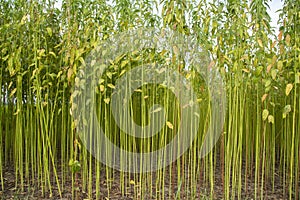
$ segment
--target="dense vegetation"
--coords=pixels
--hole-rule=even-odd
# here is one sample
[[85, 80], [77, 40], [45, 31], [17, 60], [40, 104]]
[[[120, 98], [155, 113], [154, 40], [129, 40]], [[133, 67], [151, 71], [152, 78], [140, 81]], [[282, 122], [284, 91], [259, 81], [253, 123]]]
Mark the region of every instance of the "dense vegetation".
[[[277, 191], [285, 198], [300, 199], [300, 88], [300, 1], [292, 0], [284, 0], [283, 7], [279, 12], [278, 30], [270, 25], [271, 19], [267, 11], [269, 0], [220, 1], [192, 0], [163, 0], [159, 2], [152, 0], [117, 0], [113, 1], [93, 0], [63, 0], [61, 9], [54, 8], [54, 1], [34, 0], [0, 0], [0, 166], [1, 196], [8, 192], [5, 175], [7, 170], [13, 166], [15, 187], [22, 191], [28, 191], [28, 187], [37, 187], [45, 197], [56, 195], [64, 197], [67, 188], [72, 187], [72, 198], [94, 198], [101, 199], [114, 197], [115, 193], [137, 199], [221, 198], [216, 195], [221, 192], [223, 199], [267, 198], [268, 194]], [[221, 73], [226, 86], [227, 99], [225, 124], [219, 140], [214, 149], [204, 159], [198, 156], [207, 121], [211, 121], [209, 103], [209, 93], [204, 81], [190, 68], [174, 59], [168, 64], [191, 81], [195, 89], [203, 100], [199, 104], [202, 110], [199, 135], [188, 151], [175, 162], [167, 167], [151, 173], [133, 173], [119, 172], [100, 163], [84, 148], [76, 130], [76, 124], [72, 115], [72, 94], [76, 84], [76, 76], [84, 65], [86, 56], [95, 48], [114, 35], [130, 29], [136, 29], [141, 27], [164, 28], [195, 37], [200, 45], [207, 49], [212, 60], [208, 67], [213, 67]], [[148, 151], [149, 144], [153, 150], [162, 146], [161, 140], [167, 141], [177, 128], [178, 112], [178, 101], [169, 89], [155, 85], [146, 85], [135, 92], [131, 102], [136, 124], [146, 124], [149, 105], [160, 103], [166, 107], [168, 112], [168, 122], [160, 134], [144, 141], [134, 138], [123, 133], [117, 126], [110, 111], [110, 96], [115, 82], [124, 72], [142, 63], [156, 62], [166, 64], [167, 53], [159, 52], [154, 49], [146, 49], [140, 52], [130, 52], [114, 59], [108, 69], [98, 92], [99, 104], [99, 120], [105, 128], [105, 134], [117, 144], [132, 151]]]

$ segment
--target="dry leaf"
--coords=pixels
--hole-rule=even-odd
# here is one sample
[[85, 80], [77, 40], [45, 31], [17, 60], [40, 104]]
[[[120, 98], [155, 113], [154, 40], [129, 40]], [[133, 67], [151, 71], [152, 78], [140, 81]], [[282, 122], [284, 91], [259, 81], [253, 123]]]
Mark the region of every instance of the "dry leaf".
[[289, 45], [290, 43], [291, 38], [289, 34], [287, 34], [285, 38], [286, 44]]
[[271, 50], [272, 49], [275, 47], [276, 43], [276, 41], [274, 41], [271, 46]]
[[278, 40], [281, 41], [282, 39], [283, 31], [281, 30], [278, 35]]
[[269, 94], [264, 94], [261, 99], [262, 102], [264, 102], [268, 95]]
[[68, 81], [70, 81], [71, 77], [73, 73], [73, 69], [71, 68], [69, 68], [67, 74]]
[[241, 70], [245, 72], [247, 73], [251, 72], [249, 70], [244, 68], [244, 69]]
[[212, 67], [215, 63], [214, 61], [211, 61], [209, 65], [208, 64], [208, 69], [211, 69]]
[[267, 66], [267, 73], [269, 73], [271, 68], [272, 68], [273, 64], [271, 64]]

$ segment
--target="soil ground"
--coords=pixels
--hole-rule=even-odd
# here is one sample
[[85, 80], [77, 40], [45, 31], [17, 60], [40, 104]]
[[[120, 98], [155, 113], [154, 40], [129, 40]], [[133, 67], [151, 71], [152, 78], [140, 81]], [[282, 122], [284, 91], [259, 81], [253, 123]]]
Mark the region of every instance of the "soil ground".
[[[36, 185], [37, 180], [33, 183], [25, 182], [23, 191], [18, 185], [16, 188], [15, 179], [14, 167], [10, 166], [4, 166], [3, 170], [5, 191], [0, 191], [0, 199], [6, 200], [9, 199], [13, 200], [17, 199], [40, 200], [55, 200], [59, 199], [63, 200], [76, 199], [89, 199], [87, 193], [83, 190], [79, 173], [77, 177], [78, 181], [77, 180], [78, 191], [72, 194], [72, 183], [71, 179], [72, 175], [70, 174], [66, 176], [66, 180], [62, 190], [62, 197], [60, 197], [56, 183], [54, 178], [52, 176], [52, 196], [47, 192], [43, 194], [41, 186]], [[102, 171], [100, 179], [100, 199], [121, 199], [125, 200], [134, 199], [133, 197], [140, 193], [138, 190], [138, 183], [133, 184], [131, 183], [126, 184], [126, 193], [122, 195], [119, 179], [120, 173], [115, 171], [114, 176], [114, 181], [110, 182], [111, 186], [110, 194], [108, 196], [107, 181], [105, 171]], [[284, 195], [282, 181], [278, 174], [276, 172], [274, 190], [272, 184], [265, 180], [266, 182], [264, 189], [264, 193], [265, 199], [272, 199], [277, 200], [284, 199], [288, 199], [288, 192], [286, 187], [286, 195]], [[191, 199], [191, 198], [184, 186], [178, 189], [176, 176], [170, 181], [168, 177], [166, 177], [164, 183], [165, 183], [164, 190], [165, 199], [175, 199], [179, 191], [181, 199]], [[215, 176], [214, 199], [223, 199], [224, 193], [222, 176], [221, 171], [218, 166], [215, 172]], [[247, 186], [243, 185], [241, 189], [241, 199], [254, 199], [255, 187], [254, 178], [249, 177], [247, 180]], [[201, 176], [196, 186], [197, 191], [193, 199], [209, 199], [210, 187], [201, 182]], [[155, 184], [156, 174], [152, 173], [152, 178], [153, 176], [152, 196], [150, 196], [150, 191], [144, 192], [144, 199], [155, 199], [162, 198], [155, 188]], [[95, 181], [93, 184], [93, 199], [95, 199]], [[231, 196], [231, 199], [237, 199], [237, 196]], [[60, 180], [62, 178], [60, 174], [59, 176]], [[246, 180], [242, 180], [243, 184]], [[165, 173], [169, 175], [169, 172]], [[246, 177], [243, 174], [242, 177]], [[150, 186], [145, 188], [151, 188]]]

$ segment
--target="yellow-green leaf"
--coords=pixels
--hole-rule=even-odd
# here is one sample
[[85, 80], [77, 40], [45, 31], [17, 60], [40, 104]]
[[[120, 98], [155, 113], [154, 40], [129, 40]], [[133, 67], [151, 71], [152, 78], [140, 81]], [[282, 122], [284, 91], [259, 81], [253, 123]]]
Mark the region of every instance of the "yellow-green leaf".
[[140, 89], [137, 89], [133, 91], [137, 92], [142, 92], [142, 90]]
[[105, 98], [104, 101], [106, 104], [109, 104], [110, 100], [110, 98]]
[[123, 69], [119, 75], [120, 76], [121, 76], [126, 72], [125, 68], [124, 71]]
[[258, 39], [257, 41], [260, 47], [263, 47], [263, 44], [261, 39]]
[[21, 110], [20, 109], [16, 109], [18, 110], [14, 113], [12, 114], [14, 115], [18, 115], [19, 114]]
[[269, 115], [268, 118], [268, 122], [274, 124], [274, 117], [271, 115]]
[[104, 79], [100, 79], [99, 82], [99, 84], [103, 83], [105, 80]]
[[84, 60], [83, 57], [79, 57], [79, 60], [84, 67], [86, 65]]
[[126, 61], [122, 61], [121, 64], [121, 68], [122, 68], [128, 64], [129, 62], [129, 60], [124, 60]]
[[265, 84], [265, 86], [266, 88], [270, 86], [271, 84], [271, 80], [267, 80]]
[[264, 122], [267, 118], [269, 114], [269, 111], [266, 109], [264, 109], [262, 115], [263, 120]]
[[46, 29], [50, 37], [52, 36], [52, 29], [49, 27], [46, 28]]
[[283, 110], [283, 118], [286, 118], [287, 114], [291, 111], [291, 105], [286, 105]]
[[105, 88], [104, 85], [100, 85], [100, 91], [103, 92]]
[[50, 50], [49, 54], [54, 56], [56, 58], [57, 57], [55, 53], [51, 51]]
[[14, 88], [11, 93], [10, 96], [11, 97], [14, 95], [17, 90], [17, 88]]
[[166, 124], [168, 127], [168, 128], [173, 129], [173, 124], [171, 122], [167, 121]]
[[134, 180], [130, 180], [130, 184], [132, 185], [136, 185], [135, 184]]
[[73, 69], [71, 68], [69, 68], [67, 74], [68, 81], [70, 81], [71, 77], [73, 73]]
[[112, 73], [111, 72], [107, 72], [106, 74], [110, 80], [111, 78], [112, 80]]
[[191, 77], [191, 73], [187, 73], [186, 76], [187, 80], [188, 79]]
[[110, 82], [107, 86], [113, 89], [116, 87], [112, 84]]
[[282, 61], [278, 61], [277, 66], [277, 68], [280, 72], [282, 70], [283, 66], [283, 62]]
[[249, 70], [249, 69], [244, 68], [244, 69], [241, 70], [247, 73], [251, 72]]
[[161, 111], [163, 109], [160, 107], [156, 109], [151, 112], [154, 113]]
[[295, 77], [295, 83], [300, 83], [300, 73], [298, 72]]
[[293, 84], [287, 84], [286, 86], [285, 93], [287, 97], [290, 93], [293, 87]]
[[271, 72], [271, 76], [274, 81], [276, 78], [277, 73], [276, 69], [272, 69]]

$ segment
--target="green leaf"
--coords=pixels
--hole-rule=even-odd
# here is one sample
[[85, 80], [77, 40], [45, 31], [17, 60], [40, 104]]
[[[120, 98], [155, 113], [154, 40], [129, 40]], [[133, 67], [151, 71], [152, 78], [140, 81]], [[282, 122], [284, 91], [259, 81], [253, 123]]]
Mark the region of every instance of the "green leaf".
[[295, 83], [300, 83], [300, 73], [298, 72], [295, 77]]
[[81, 167], [81, 163], [80, 165], [79, 161], [75, 160], [76, 161], [73, 161], [71, 165], [72, 173], [76, 173], [76, 172], [80, 171]]
[[277, 73], [276, 69], [272, 69], [271, 72], [271, 76], [274, 81], [276, 78]]
[[121, 59], [125, 57], [126, 54], [123, 54], [119, 56], [115, 59], [115, 63], [118, 63]]
[[9, 57], [9, 55], [7, 55], [1, 59], [4, 61], [6, 61]]
[[112, 73], [111, 72], [107, 72], [106, 74], [109, 79], [112, 79]]
[[70, 159], [68, 165], [71, 166], [73, 165], [74, 161], [73, 159]]
[[271, 84], [271, 80], [267, 80], [265, 84], [265, 86], [266, 88], [270, 86]]
[[46, 28], [46, 29], [50, 37], [52, 37], [52, 29], [49, 27]]
[[126, 61], [122, 61], [121, 64], [121, 68], [122, 68], [128, 64], [129, 62], [129, 60], [124, 60]]
[[282, 61], [278, 61], [277, 66], [277, 68], [280, 72], [282, 70], [283, 66], [283, 62]]
[[56, 58], [57, 57], [55, 53], [51, 51], [48, 53]]
[[286, 105], [283, 110], [283, 118], [286, 118], [287, 114], [291, 111], [291, 105]]

